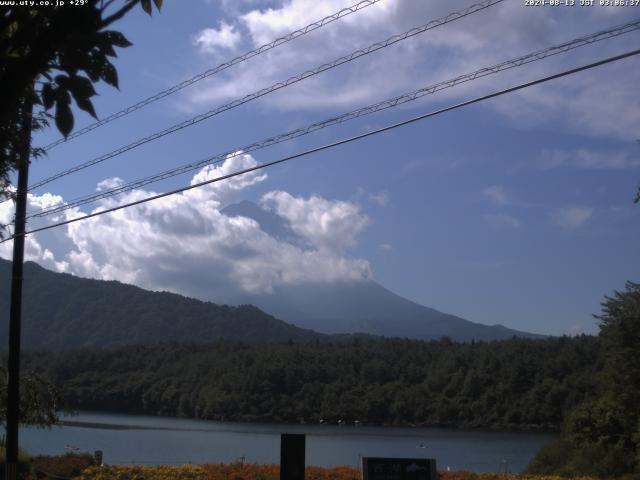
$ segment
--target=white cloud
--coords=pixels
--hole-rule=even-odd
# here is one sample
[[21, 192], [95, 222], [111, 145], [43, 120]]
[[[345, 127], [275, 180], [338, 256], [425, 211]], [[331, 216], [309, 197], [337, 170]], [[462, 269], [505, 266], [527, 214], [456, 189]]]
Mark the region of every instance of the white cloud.
[[493, 224], [506, 225], [517, 229], [520, 225], [520, 221], [515, 217], [510, 215], [502, 214], [491, 214], [484, 216], [485, 220]]
[[[292, 0], [285, 3], [278, 8], [254, 9], [242, 15], [241, 20], [249, 30], [255, 46], [262, 45], [293, 31], [327, 16], [347, 6], [343, 0], [325, 0], [321, 2], [309, 2], [305, 0]], [[356, 14], [347, 16], [339, 21], [352, 27], [360, 21], [378, 18], [381, 12], [387, 12], [395, 8], [392, 2], [381, 2], [381, 4], [364, 9]]]
[[216, 52], [220, 49], [235, 50], [242, 40], [242, 35], [234, 26], [222, 21], [217, 28], [210, 28], [204, 29], [197, 34], [192, 43], [199, 48], [202, 52], [212, 53]]
[[390, 193], [387, 189], [377, 192], [379, 193], [368, 193], [363, 187], [358, 187], [356, 191], [356, 198], [364, 199], [381, 207], [385, 207], [389, 204], [391, 197]]
[[377, 194], [372, 194], [368, 197], [370, 201], [371, 201], [379, 206], [384, 207], [388, 205], [390, 200], [390, 194], [388, 191], [384, 190], [385, 191], [382, 191]]
[[[41, 238], [43, 236], [28, 235], [25, 240], [25, 260], [36, 262], [46, 267], [59, 271], [65, 271], [69, 268], [67, 262], [63, 261], [57, 261], [51, 248], [44, 247]], [[28, 193], [27, 208], [28, 212], [36, 211], [60, 204], [63, 200], [62, 197], [48, 193], [39, 196]], [[13, 202], [4, 202], [0, 204], [0, 224], [7, 225], [13, 221], [14, 213], [14, 206]], [[13, 242], [9, 241], [0, 244], [0, 257], [8, 259], [12, 259], [13, 246]], [[51, 235], [42, 235], [46, 238], [51, 238]]]
[[573, 229], [578, 228], [585, 224], [592, 216], [593, 212], [593, 208], [582, 206], [568, 206], [557, 209], [554, 213], [552, 217], [555, 223], [561, 227], [567, 229]]
[[505, 187], [499, 185], [495, 185], [484, 188], [481, 193], [487, 200], [493, 204], [501, 206], [509, 203], [509, 196], [507, 191]]
[[[527, 9], [519, 2], [505, 2], [370, 55], [265, 97], [260, 103], [267, 108], [341, 110], [370, 103], [463, 74], [627, 21], [624, 11], [595, 6], [589, 9]], [[215, 105], [257, 90], [368, 45], [468, 6], [468, 1], [426, 2], [419, 0], [405, 0], [401, 2], [381, 2], [330, 24], [281, 48], [277, 48], [214, 78], [200, 83], [190, 91], [188, 99], [194, 110], [201, 110], [203, 102]], [[541, 87], [532, 88], [485, 104], [525, 128], [534, 123], [594, 135], [633, 139], [637, 133], [634, 125], [640, 124], [640, 110], [635, 107], [634, 91], [627, 86], [640, 82], [640, 71], [631, 60], [593, 70]], [[615, 53], [639, 36], [637, 32], [624, 37], [599, 43], [517, 69], [441, 92], [421, 102], [452, 102], [509, 86]], [[265, 43], [347, 6], [343, 0], [310, 1], [290, 0], [272, 8], [243, 4], [244, 13], [236, 13], [233, 22], [241, 26], [255, 47]]]
[[623, 169], [636, 168], [640, 167], [640, 158], [637, 157], [633, 158], [628, 154], [621, 152], [611, 152], [595, 151], [584, 149], [578, 149], [576, 150], [550, 150], [544, 151], [540, 160], [540, 166], [545, 169], [568, 167], [587, 169]]
[[288, 221], [293, 232], [304, 238], [313, 246], [323, 251], [341, 251], [355, 244], [357, 236], [369, 223], [368, 217], [360, 212], [359, 207], [353, 203], [341, 201], [330, 201], [314, 195], [307, 199], [293, 197], [286, 192], [274, 191], [264, 195], [260, 203], [276, 211], [276, 213]]
[[[345, 252], [369, 221], [354, 204], [329, 200], [316, 196], [300, 198], [281, 191], [265, 194], [264, 201], [277, 207], [276, 212], [284, 217], [293, 231], [306, 239], [307, 244], [276, 239], [265, 232], [255, 220], [241, 216], [228, 216], [221, 212], [222, 207], [241, 192], [266, 179], [266, 175], [253, 172], [242, 176], [72, 224], [29, 236], [27, 242], [27, 258], [59, 271], [65, 271], [82, 276], [131, 283], [150, 289], [167, 290], [214, 301], [221, 301], [237, 292], [268, 292], [279, 286], [309, 282], [355, 281], [372, 277], [370, 267], [366, 260], [348, 257]], [[221, 166], [203, 168], [192, 178], [192, 183], [219, 176], [258, 163], [249, 155], [240, 153], [227, 159]], [[155, 192], [135, 190], [116, 199], [103, 199], [94, 211], [151, 196]], [[30, 210], [61, 202], [62, 198], [48, 194], [40, 196], [29, 195]], [[10, 221], [13, 207], [9, 201], [0, 205], [0, 222]], [[0, 245], [0, 257], [11, 258], [11, 241]], [[70, 218], [83, 214], [77, 209], [66, 212], [63, 218]]]
[[387, 243], [383, 243], [379, 245], [379, 247], [380, 249], [386, 252], [392, 251], [393, 250], [393, 246], [391, 244]]
[[100, 192], [101, 191], [110, 190], [119, 187], [125, 183], [123, 179], [119, 177], [111, 177], [99, 182], [96, 187], [96, 191]]
[[[257, 171], [253, 171], [241, 175], [225, 179], [225, 181], [215, 182], [205, 186], [185, 192], [186, 196], [200, 202], [210, 201], [222, 206], [237, 200], [241, 191], [247, 188], [266, 180], [267, 174]], [[206, 166], [193, 176], [191, 183], [192, 185], [216, 178], [224, 177], [235, 172], [253, 167], [258, 164], [250, 154], [244, 154], [241, 150], [227, 156], [224, 162], [220, 164]]]

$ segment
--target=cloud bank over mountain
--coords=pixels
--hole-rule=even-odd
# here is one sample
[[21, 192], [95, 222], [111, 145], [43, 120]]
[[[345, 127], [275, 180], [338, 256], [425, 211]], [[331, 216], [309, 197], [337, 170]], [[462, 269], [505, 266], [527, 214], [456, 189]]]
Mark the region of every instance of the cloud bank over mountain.
[[[54, 270], [91, 278], [122, 281], [157, 290], [167, 290], [209, 300], [239, 292], [257, 294], [270, 293], [274, 288], [310, 282], [329, 282], [371, 279], [371, 269], [368, 260], [350, 257], [347, 252], [370, 221], [357, 204], [345, 201], [327, 199], [314, 195], [307, 198], [297, 197], [283, 191], [271, 191], [262, 196], [262, 204], [280, 218], [289, 233], [287, 238], [267, 234], [253, 218], [223, 213], [224, 207], [237, 200], [251, 187], [268, 179], [265, 173], [255, 171], [244, 175], [66, 226], [29, 236], [27, 241], [26, 258]], [[191, 185], [258, 164], [251, 155], [242, 154], [228, 157], [221, 165], [204, 167], [192, 177]], [[123, 203], [153, 196], [153, 191], [135, 190], [115, 199], [103, 199], [91, 212], [99, 211]], [[34, 211], [64, 201], [59, 195], [29, 195], [29, 209]], [[7, 202], [0, 206], [0, 221], [7, 224], [12, 218], [12, 205]], [[89, 212], [74, 208], [50, 221], [74, 218]], [[0, 257], [11, 258], [11, 242], [0, 245]], [[108, 179], [98, 184], [98, 189], [117, 183], [120, 179]], [[31, 228], [41, 225], [32, 222]]]

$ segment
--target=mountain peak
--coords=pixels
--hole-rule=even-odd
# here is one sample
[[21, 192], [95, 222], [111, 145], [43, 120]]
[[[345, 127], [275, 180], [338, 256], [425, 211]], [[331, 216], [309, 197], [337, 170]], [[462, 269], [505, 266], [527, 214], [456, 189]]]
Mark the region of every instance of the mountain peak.
[[238, 294], [235, 298], [225, 299], [230, 303], [251, 303], [287, 322], [301, 327], [328, 334], [347, 333], [364, 333], [389, 337], [400, 337], [424, 340], [436, 340], [446, 336], [456, 341], [487, 340], [501, 340], [516, 337], [538, 338], [542, 336], [510, 329], [501, 325], [490, 326], [477, 323], [418, 304], [396, 294], [374, 281], [365, 280], [359, 281], [324, 283], [312, 283], [275, 288], [272, 293], [254, 294]]

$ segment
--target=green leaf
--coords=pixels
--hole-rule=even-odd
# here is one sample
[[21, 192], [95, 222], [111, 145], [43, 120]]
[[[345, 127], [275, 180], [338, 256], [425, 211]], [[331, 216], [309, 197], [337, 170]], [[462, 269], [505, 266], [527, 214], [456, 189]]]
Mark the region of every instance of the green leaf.
[[100, 76], [106, 56], [102, 55], [98, 56], [97, 52], [93, 52], [88, 58], [88, 60], [84, 69], [92, 82], [99, 82]]
[[113, 31], [106, 31], [101, 33], [108, 44], [116, 46], [121, 48], [125, 48], [133, 45], [121, 32]]
[[108, 43], [103, 43], [100, 47], [105, 56], [109, 56], [115, 58], [117, 57], [117, 54], [115, 50], [112, 45]]
[[56, 103], [55, 122], [58, 129], [66, 138], [73, 129], [74, 121], [73, 115], [71, 110], [69, 104], [65, 102], [58, 98], [58, 101]]
[[119, 88], [118, 83], [118, 78], [117, 71], [113, 65], [107, 61], [103, 66], [100, 74], [100, 78], [110, 85], [116, 87], [114, 88]]
[[66, 89], [68, 89], [68, 83], [69, 77], [66, 75], [58, 75], [56, 76], [55, 77], [55, 82], [60, 86]]
[[78, 107], [92, 115], [95, 119], [97, 116], [91, 101], [90, 102], [90, 97], [94, 96], [96, 93], [90, 80], [86, 77], [74, 76], [68, 79], [69, 89]]
[[78, 98], [74, 97], [75, 101], [79, 108], [85, 111], [90, 114], [93, 118], [97, 119], [98, 118], [91, 101], [87, 98]]
[[68, 84], [68, 88], [72, 94], [75, 99], [82, 98], [87, 99], [96, 94], [96, 93], [91, 82], [88, 78], [79, 76], [74, 76], [69, 78]]
[[154, 0], [154, 2], [156, 6], [157, 9], [160, 10], [162, 6], [163, 2], [163, 0]]
[[147, 14], [151, 15], [152, 13], [152, 11], [151, 0], [141, 0], [141, 5], [143, 9]]
[[43, 103], [45, 109], [48, 110], [54, 105], [55, 99], [56, 94], [51, 84], [52, 83], [45, 83], [42, 88], [40, 93]]
[[56, 98], [56, 102], [59, 103], [63, 103], [69, 105], [71, 101], [71, 97], [69, 92], [67, 89], [59, 87], [55, 89]]
[[86, 69], [85, 66], [89, 61], [91, 54], [90, 48], [85, 51], [78, 48], [68, 48], [64, 49], [61, 49], [59, 53], [59, 61], [62, 71], [69, 71], [73, 69]]

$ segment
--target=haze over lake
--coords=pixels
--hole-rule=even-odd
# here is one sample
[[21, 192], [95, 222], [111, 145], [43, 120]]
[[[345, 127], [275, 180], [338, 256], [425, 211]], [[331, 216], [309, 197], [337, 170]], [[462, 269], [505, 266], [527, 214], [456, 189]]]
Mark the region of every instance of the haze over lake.
[[421, 457], [436, 458], [439, 469], [461, 469], [479, 472], [504, 471], [505, 465], [511, 473], [522, 471], [540, 447], [552, 437], [548, 434], [469, 431], [430, 428], [361, 427], [328, 425], [298, 425], [212, 422], [207, 421], [101, 413], [83, 412], [78, 415], [64, 418], [67, 425], [50, 429], [23, 428], [21, 434], [21, 447], [33, 454], [63, 454], [70, 447], [77, 447], [81, 451], [103, 450], [105, 464], [167, 464], [232, 462], [244, 457], [244, 461], [250, 463], [279, 463], [280, 433], [306, 433], [307, 465], [328, 466], [345, 465], [358, 466], [361, 456]]

